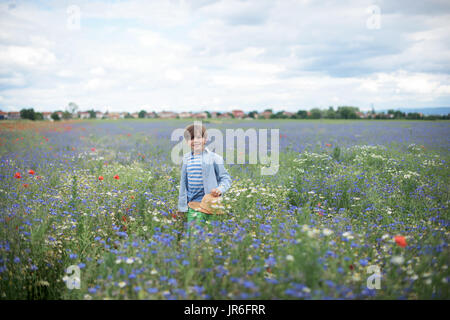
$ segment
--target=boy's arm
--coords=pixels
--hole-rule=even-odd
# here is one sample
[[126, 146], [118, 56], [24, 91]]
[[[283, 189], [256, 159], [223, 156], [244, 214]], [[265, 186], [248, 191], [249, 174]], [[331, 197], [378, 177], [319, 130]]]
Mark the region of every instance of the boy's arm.
[[224, 165], [224, 162], [222, 157], [218, 156], [218, 161], [214, 161], [214, 167], [216, 174], [218, 178], [219, 186], [216, 188], [220, 190], [221, 194], [224, 194], [230, 187], [232, 182], [231, 177], [226, 169]]
[[186, 212], [188, 211], [187, 200], [186, 179], [186, 165], [183, 160], [181, 171], [180, 185], [178, 203], [178, 211], [181, 212]]

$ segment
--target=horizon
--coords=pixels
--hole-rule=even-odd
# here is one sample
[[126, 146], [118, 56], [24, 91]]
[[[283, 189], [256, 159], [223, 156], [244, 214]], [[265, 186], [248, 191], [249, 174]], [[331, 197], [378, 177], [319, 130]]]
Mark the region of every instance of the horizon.
[[331, 106], [357, 106], [362, 112], [395, 109], [435, 109], [450, 104], [450, 4], [435, 0], [422, 3], [376, 1], [347, 1], [343, 3], [312, 3], [308, 1], [220, 1], [210, 0], [122, 1], [118, 2], [92, 1], [74, 1], [69, 4], [56, 1], [23, 2], [11, 0], [0, 3], [0, 110], [9, 111], [33, 108], [40, 112], [65, 110], [69, 102], [75, 102], [81, 110], [90, 110], [116, 112], [162, 111], [183, 112], [228, 112], [237, 108], [245, 112], [271, 110], [294, 112], [316, 108], [323, 110]]
[[[74, 114], [83, 113], [87, 113], [90, 111], [105, 113], [117, 113], [121, 114], [125, 113], [132, 114], [138, 113], [141, 111], [145, 111], [147, 114], [155, 112], [157, 114], [163, 112], [172, 112], [177, 114], [186, 113], [190, 113], [195, 114], [207, 112], [212, 113], [216, 112], [221, 114], [228, 113], [232, 114], [232, 111], [243, 111], [247, 115], [251, 112], [255, 111], [259, 114], [263, 112], [268, 109], [271, 110], [274, 115], [278, 112], [287, 112], [296, 113], [299, 111], [305, 111], [309, 112], [313, 109], [318, 109], [321, 111], [327, 111], [329, 108], [301, 108], [295, 111], [280, 110], [271, 108], [266, 108], [260, 110], [256, 109], [249, 111], [245, 111], [238, 108], [227, 111], [212, 111], [205, 109], [206, 110], [190, 111], [175, 111], [168, 109], [159, 111], [151, 110], [124, 111], [122, 110], [115, 111], [103, 110], [92, 108], [86, 109], [78, 109]], [[450, 107], [439, 107], [417, 108], [401, 108], [375, 109], [374, 110], [375, 113], [386, 113], [388, 110], [399, 111], [406, 113], [424, 113], [425, 115], [445, 115], [445, 112], [437, 114], [425, 113], [426, 110], [447, 109], [446, 112], [450, 114]], [[37, 109], [35, 111], [33, 107], [26, 107], [25, 109], [32, 109], [36, 112], [45, 113], [61, 112], [68, 111], [67, 109], [59, 109], [47, 111], [44, 111]], [[336, 113], [339, 107], [358, 107], [356, 106], [331, 106]], [[22, 110], [6, 110], [0, 109], [0, 112], [19, 112]], [[359, 112], [367, 114], [372, 109], [365, 110], [359, 109]]]

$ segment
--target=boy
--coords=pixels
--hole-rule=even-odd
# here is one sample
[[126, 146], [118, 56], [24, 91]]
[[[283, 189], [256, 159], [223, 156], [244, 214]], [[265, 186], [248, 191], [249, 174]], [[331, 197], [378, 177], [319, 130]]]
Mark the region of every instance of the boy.
[[206, 128], [204, 125], [196, 126], [192, 124], [185, 128], [184, 137], [191, 148], [191, 152], [184, 155], [181, 171], [180, 187], [178, 205], [178, 213], [187, 213], [188, 231], [190, 224], [194, 221], [202, 222], [214, 220], [214, 215], [204, 213], [193, 209], [188, 206], [188, 202], [201, 202], [204, 196], [210, 193], [213, 197], [218, 197], [225, 193], [231, 185], [231, 178], [224, 166], [224, 162], [222, 157], [205, 147], [207, 136]]

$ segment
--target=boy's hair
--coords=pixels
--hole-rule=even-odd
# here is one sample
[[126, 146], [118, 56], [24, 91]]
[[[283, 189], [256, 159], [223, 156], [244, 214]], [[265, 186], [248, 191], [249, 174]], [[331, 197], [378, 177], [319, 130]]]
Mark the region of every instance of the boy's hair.
[[196, 132], [200, 133], [201, 132], [203, 138], [207, 138], [207, 136], [206, 127], [203, 125], [197, 125], [191, 124], [185, 128], [184, 135], [185, 139], [188, 141], [194, 139], [194, 133]]

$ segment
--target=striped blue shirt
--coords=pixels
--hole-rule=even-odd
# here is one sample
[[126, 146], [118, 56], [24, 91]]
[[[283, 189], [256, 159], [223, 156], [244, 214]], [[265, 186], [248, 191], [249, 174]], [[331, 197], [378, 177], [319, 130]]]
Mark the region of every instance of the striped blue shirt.
[[196, 201], [201, 202], [201, 201], [205, 194], [204, 191], [202, 171], [202, 154], [195, 154], [195, 155], [191, 153], [191, 155], [187, 163], [187, 194], [187, 202]]

